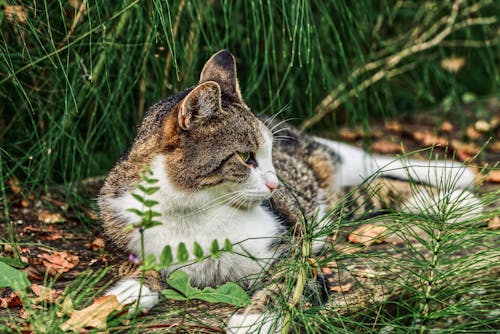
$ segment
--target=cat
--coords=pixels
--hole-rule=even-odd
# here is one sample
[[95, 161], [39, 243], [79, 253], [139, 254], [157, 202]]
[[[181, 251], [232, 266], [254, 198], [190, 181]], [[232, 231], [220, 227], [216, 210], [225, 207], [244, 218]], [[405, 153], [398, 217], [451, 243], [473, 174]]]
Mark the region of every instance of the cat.
[[[361, 149], [342, 143], [306, 135], [289, 125], [274, 118], [257, 117], [243, 100], [237, 77], [235, 57], [228, 51], [222, 50], [212, 56], [203, 67], [198, 84], [154, 104], [144, 116], [132, 145], [109, 173], [98, 199], [105, 235], [125, 254], [141, 255], [140, 233], [137, 229], [125, 231], [124, 227], [139, 220], [128, 209], [141, 209], [141, 205], [132, 195], [136, 190], [135, 185], [142, 182], [139, 176], [145, 165], [150, 167], [154, 178], [158, 180], [159, 191], [150, 197], [160, 203], [155, 209], [160, 215], [161, 225], [144, 231], [145, 253], [159, 256], [164, 246], [171, 245], [175, 253], [175, 246], [183, 241], [192, 255], [194, 242], [199, 242], [205, 253], [209, 253], [212, 240], [217, 239], [221, 245], [227, 239], [233, 243], [234, 253], [225, 252], [217, 259], [211, 258], [182, 267], [195, 287], [217, 286], [230, 281], [247, 288], [260, 280], [261, 274], [286, 253], [290, 243], [288, 239], [290, 229], [305, 217], [323, 217], [339, 201], [346, 187], [356, 186], [372, 175], [409, 179], [437, 186], [447, 180], [455, 180], [455, 187], [447, 193], [439, 195], [466, 202], [480, 210], [481, 204], [470, 192], [464, 190], [474, 179], [474, 174], [460, 163], [446, 161], [402, 161], [394, 158], [372, 156]], [[127, 264], [119, 275], [124, 277], [106, 293], [116, 296], [120, 303], [133, 303], [141, 292], [139, 309], [148, 309], [157, 304], [164, 280], [176, 267], [167, 268], [161, 272], [147, 272], [145, 285], [141, 290], [138, 273], [133, 264]], [[238, 332], [238, 326], [252, 325], [260, 316], [252, 314], [247, 316], [235, 315], [229, 320], [228, 331]], [[409, 211], [422, 209], [422, 202], [409, 199], [406, 206]], [[320, 250], [326, 240], [324, 236], [313, 243], [314, 252]], [[262, 333], [270, 331], [269, 323], [263, 325]], [[436, 206], [429, 201], [428, 209]]]

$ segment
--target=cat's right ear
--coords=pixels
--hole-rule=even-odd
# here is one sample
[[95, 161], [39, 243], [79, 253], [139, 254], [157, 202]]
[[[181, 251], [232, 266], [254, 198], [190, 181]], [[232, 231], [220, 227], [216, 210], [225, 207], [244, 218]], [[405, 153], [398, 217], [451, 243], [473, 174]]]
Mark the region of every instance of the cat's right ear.
[[213, 113], [221, 109], [221, 90], [219, 85], [213, 81], [208, 81], [200, 84], [191, 91], [182, 101], [179, 109], [178, 118], [179, 127], [184, 130], [188, 130], [196, 123], [204, 123], [209, 120]]

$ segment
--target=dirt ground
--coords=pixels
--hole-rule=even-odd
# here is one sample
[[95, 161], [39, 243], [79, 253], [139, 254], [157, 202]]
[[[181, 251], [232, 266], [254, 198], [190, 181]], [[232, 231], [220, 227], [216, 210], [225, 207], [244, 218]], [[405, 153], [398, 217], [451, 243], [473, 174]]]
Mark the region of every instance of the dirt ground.
[[[8, 195], [9, 217], [18, 245], [18, 250], [24, 263], [20, 265], [27, 274], [31, 283], [42, 285], [49, 278], [57, 277], [51, 287], [60, 292], [86, 270], [96, 270], [108, 267], [117, 262], [117, 256], [113, 249], [113, 245], [103, 238], [98, 219], [93, 206], [72, 206], [65, 201], [66, 196], [56, 186], [53, 191], [37, 197], [24, 195], [22, 189], [17, 188], [15, 180], [10, 180], [10, 191]], [[378, 154], [400, 154], [402, 149], [407, 153], [436, 144], [433, 153], [441, 157], [451, 156], [450, 147], [455, 150], [455, 159], [467, 162], [479, 171], [483, 168], [490, 169], [500, 161], [500, 104], [498, 99], [492, 99], [484, 102], [483, 107], [490, 111], [483, 118], [475, 119], [471, 116], [475, 107], [465, 106], [464, 111], [466, 122], [464, 127], [463, 120], [443, 120], [441, 114], [423, 113], [411, 118], [375, 123], [369, 131], [358, 128], [342, 128], [336, 136], [326, 133], [322, 135], [364, 147]], [[362, 259], [354, 260], [350, 258], [349, 263], [337, 263], [333, 271], [324, 268], [324, 273], [334, 286], [338, 286], [338, 291], [332, 293], [334, 305], [362, 306], [386, 295], [384, 291], [373, 289], [369, 295], [366, 289], [361, 287], [374, 286], [375, 279], [366, 273], [367, 268]], [[8, 305], [9, 290], [0, 288], [0, 297], [3, 303], [0, 308], [0, 318], [11, 312], [18, 312], [20, 324], [24, 323], [21, 306]], [[95, 198], [103, 180], [85, 180], [80, 188], [87, 198]], [[498, 169], [494, 171], [479, 189], [480, 194], [500, 189]], [[389, 255], [397, 249], [385, 243], [371, 245], [371, 250], [386, 250]], [[15, 250], [7, 244], [0, 248], [0, 258], [11, 257]], [[0, 234], [4, 240], [9, 240], [9, 231], [6, 224], [0, 224]], [[211, 312], [219, 315], [218, 320], [223, 321], [229, 309], [223, 307]], [[153, 315], [173, 306], [170, 301], [162, 305]], [[423, 159], [428, 158], [429, 150], [421, 152], [415, 155]], [[204, 308], [197, 304], [190, 307], [198, 313]], [[492, 275], [499, 275], [498, 266], [492, 269]], [[208, 332], [216, 331], [218, 327], [214, 325]], [[4, 212], [3, 204], [0, 204], [0, 212]], [[339, 268], [345, 268], [339, 276]], [[399, 256], [404, 256], [404, 251], [400, 251]], [[384, 267], [385, 263], [380, 263], [380, 268]], [[99, 284], [110, 281], [106, 279]], [[203, 331], [201, 326], [198, 330]]]

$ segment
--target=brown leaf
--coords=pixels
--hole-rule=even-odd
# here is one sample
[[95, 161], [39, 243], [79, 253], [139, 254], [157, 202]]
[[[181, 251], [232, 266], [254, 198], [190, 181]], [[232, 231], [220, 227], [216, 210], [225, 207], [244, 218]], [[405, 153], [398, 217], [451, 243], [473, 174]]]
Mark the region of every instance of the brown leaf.
[[400, 122], [398, 121], [388, 121], [384, 126], [385, 129], [390, 131], [400, 133], [402, 130], [402, 126]]
[[491, 170], [487, 175], [485, 181], [487, 182], [496, 183], [500, 183], [500, 170]]
[[362, 131], [358, 130], [350, 129], [346, 128], [342, 128], [341, 130], [340, 128], [339, 135], [340, 139], [341, 139], [345, 141], [353, 141], [362, 137]]
[[346, 283], [338, 286], [330, 286], [330, 291], [333, 292], [348, 292], [352, 286], [354, 284], [350, 283]]
[[46, 301], [51, 303], [53, 302], [60, 297], [61, 293], [61, 292], [54, 289], [51, 289], [42, 285], [34, 284], [31, 285], [31, 290], [34, 292], [37, 297], [41, 297]]
[[493, 143], [488, 146], [488, 149], [493, 152], [496, 153], [500, 153], [500, 141], [497, 141]]
[[18, 306], [22, 304], [20, 299], [18, 295], [14, 292], [11, 292], [8, 296], [0, 298], [0, 308], [5, 308]]
[[479, 153], [480, 148], [476, 145], [473, 143], [464, 143], [457, 140], [452, 140], [452, 145], [455, 150], [456, 150], [456, 154], [459, 159], [463, 161], [467, 161], [471, 159], [477, 154]]
[[4, 13], [7, 20], [12, 23], [15, 22], [22, 24], [26, 23], [27, 15], [27, 11], [23, 6], [17, 5], [5, 5], [4, 8]]
[[399, 144], [394, 143], [387, 140], [382, 139], [382, 140], [377, 141], [372, 144], [372, 150], [378, 153], [385, 154], [401, 153], [402, 151], [402, 146]]
[[449, 141], [445, 138], [437, 136], [430, 131], [428, 130], [425, 130], [421, 131], [417, 131], [413, 133], [413, 138], [420, 143], [425, 146], [436, 146], [434, 145], [447, 146]]
[[479, 139], [482, 135], [481, 133], [476, 130], [473, 126], [468, 126], [466, 130], [466, 135], [469, 139], [474, 140], [475, 140]]
[[491, 219], [490, 219], [488, 223], [488, 227], [487, 228], [492, 230], [496, 230], [500, 229], [500, 217], [498, 216], [496, 216]]
[[447, 71], [452, 73], [456, 73], [461, 70], [461, 69], [465, 64], [465, 58], [461, 57], [451, 57], [443, 59], [442, 59], [440, 63], [441, 68]]
[[92, 328], [107, 329], [107, 318], [112, 312], [121, 310], [124, 306], [120, 304], [115, 295], [106, 295], [95, 300], [93, 304], [84, 309], [71, 311], [71, 317], [61, 325], [61, 329], [64, 331], [70, 330], [79, 332], [88, 327]]
[[89, 244], [88, 243], [88, 248], [94, 251], [96, 251], [101, 250], [105, 248], [105, 243], [104, 239], [100, 238], [97, 238], [94, 240]]
[[388, 229], [384, 226], [380, 226], [372, 224], [364, 224], [359, 227], [349, 234], [348, 241], [355, 243], [360, 243], [368, 246], [374, 243], [380, 243], [384, 241], [382, 235]]
[[479, 120], [475, 122], [474, 127], [477, 131], [482, 132], [487, 132], [491, 130], [491, 124], [484, 120]]
[[79, 262], [79, 257], [76, 255], [70, 254], [66, 252], [53, 252], [52, 254], [44, 253], [40, 256], [42, 260], [43, 265], [48, 269], [50, 276], [55, 276], [57, 274], [61, 274], [68, 271], [76, 266]]
[[21, 188], [19, 180], [15, 177], [11, 177], [13, 178], [9, 179], [6, 181], [10, 188], [13, 194], [17, 195], [18, 194], [21, 192]]
[[448, 121], [444, 121], [441, 126], [441, 131], [449, 133], [450, 132], [452, 132], [454, 127], [453, 127], [452, 123], [451, 123]]
[[44, 222], [42, 223], [50, 224], [66, 222], [66, 219], [59, 213], [52, 213], [46, 210], [42, 210], [38, 213], [38, 217], [39, 221]]

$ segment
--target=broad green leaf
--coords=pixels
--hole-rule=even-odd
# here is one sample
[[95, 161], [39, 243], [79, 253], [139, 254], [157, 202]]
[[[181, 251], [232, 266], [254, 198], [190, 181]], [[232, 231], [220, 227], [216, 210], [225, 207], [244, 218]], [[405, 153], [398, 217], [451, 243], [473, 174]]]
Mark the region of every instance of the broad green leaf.
[[157, 191], [161, 188], [157, 186], [155, 187], [146, 187], [140, 184], [137, 184], [136, 187], [138, 189], [142, 192], [148, 195], [151, 195], [157, 192]]
[[8, 287], [15, 291], [25, 290], [24, 289], [30, 286], [30, 282], [27, 278], [27, 274], [24, 272], [14, 268], [0, 261], [0, 288]]
[[162, 267], [164, 268], [168, 267], [173, 263], [173, 259], [172, 250], [170, 245], [168, 245], [164, 247], [160, 256], [160, 262]]
[[189, 254], [185, 244], [182, 242], [178, 245], [177, 254], [177, 259], [179, 263], [183, 263], [187, 261], [189, 258]]
[[150, 270], [155, 268], [156, 262], [156, 257], [154, 254], [150, 254], [146, 256], [142, 262], [143, 262], [141, 266], [140, 267], [141, 270]]
[[247, 293], [238, 285], [229, 281], [228, 283], [222, 285], [215, 289], [211, 288], [206, 288], [200, 293], [195, 295], [194, 298], [203, 300], [208, 302], [215, 303], [223, 303], [233, 305], [240, 307], [246, 306], [250, 304], [250, 299]]
[[159, 180], [157, 179], [150, 178], [143, 180], [149, 184], [154, 184], [158, 183]]
[[143, 216], [144, 212], [138, 209], [134, 208], [130, 208], [125, 211], [127, 211], [135, 214], [141, 217]]
[[176, 300], [180, 301], [187, 300], [187, 298], [180, 293], [175, 290], [170, 289], [166, 289], [161, 292], [167, 299]]
[[14, 258], [10, 257], [2, 257], [4, 256], [0, 257], [0, 262], [2, 262], [10, 266], [18, 269], [22, 269], [26, 267], [28, 264], [23, 262], [19, 259]]
[[214, 239], [212, 242], [210, 251], [213, 258], [219, 258], [220, 256], [220, 248], [217, 239]]
[[230, 240], [226, 238], [224, 242], [224, 250], [229, 252], [233, 252], [233, 246]]
[[160, 203], [159, 202], [155, 200], [146, 199], [145, 198], [143, 202], [142, 202], [144, 206], [148, 207], [146, 208], [151, 208], [156, 205]]
[[141, 196], [139, 194], [133, 193], [132, 194], [132, 195], [135, 199], [141, 203], [145, 204], [144, 203], [145, 199]]
[[197, 259], [202, 259], [203, 257], [203, 250], [201, 246], [198, 242], [194, 242], [194, 246], [193, 251], [194, 254]]
[[176, 270], [167, 278], [167, 282], [170, 287], [176, 290], [188, 299], [192, 299], [192, 297], [200, 293], [200, 290], [191, 286], [189, 280], [190, 280], [188, 274], [180, 270]]

